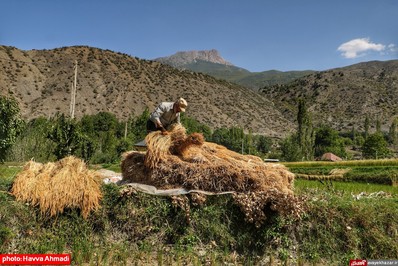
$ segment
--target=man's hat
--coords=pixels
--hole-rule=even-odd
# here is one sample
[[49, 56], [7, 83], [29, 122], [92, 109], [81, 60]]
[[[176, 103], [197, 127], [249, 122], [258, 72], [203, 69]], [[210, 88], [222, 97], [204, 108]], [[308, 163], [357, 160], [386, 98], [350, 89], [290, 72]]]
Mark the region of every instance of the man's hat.
[[185, 110], [187, 106], [187, 101], [185, 100], [186, 99], [180, 98], [175, 102], [177, 103], [179, 107], [182, 112], [185, 112]]

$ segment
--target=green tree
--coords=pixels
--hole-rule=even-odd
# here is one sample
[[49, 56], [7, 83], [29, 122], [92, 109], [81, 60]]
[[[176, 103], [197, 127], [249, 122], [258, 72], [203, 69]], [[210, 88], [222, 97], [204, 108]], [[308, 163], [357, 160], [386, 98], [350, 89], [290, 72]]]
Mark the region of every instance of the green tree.
[[128, 138], [132, 140], [133, 142], [137, 142], [143, 140], [147, 134], [146, 125], [150, 115], [148, 108], [146, 108], [141, 114], [141, 115], [135, 117], [131, 117], [128, 122]]
[[218, 144], [226, 146], [228, 144], [229, 140], [229, 130], [226, 128], [219, 128], [215, 129], [212, 135], [212, 141]]
[[395, 118], [392, 122], [390, 127], [389, 130], [389, 140], [392, 145], [393, 145], [395, 149], [398, 143], [398, 118]]
[[340, 137], [337, 131], [328, 126], [324, 125], [317, 129], [316, 128], [315, 139], [315, 156], [319, 157], [323, 155], [324, 153], [329, 152], [333, 153], [341, 157], [346, 157], [347, 155], [345, 148], [345, 142], [344, 138]]
[[44, 117], [39, 117], [29, 121], [24, 128], [21, 134], [19, 135], [17, 140], [8, 154], [8, 160], [24, 162], [34, 158], [34, 160], [40, 162], [45, 162], [52, 161], [56, 158], [53, 155], [54, 146], [55, 146], [54, 142], [47, 138], [47, 135], [50, 130], [52, 126], [51, 121]]
[[357, 137], [357, 133], [354, 126], [352, 126], [351, 132], [350, 136], [353, 142], [355, 143], [356, 137]]
[[120, 154], [118, 154], [117, 149], [120, 142], [124, 134], [124, 124], [120, 123], [114, 114], [107, 112], [100, 112], [100, 113], [82, 118], [81, 122], [82, 126], [82, 132], [90, 138], [94, 140], [93, 144], [95, 147], [95, 151], [90, 160], [94, 163], [109, 163], [118, 160]]
[[289, 162], [294, 161], [302, 161], [303, 155], [300, 147], [297, 140], [297, 134], [294, 134], [281, 141], [280, 145], [281, 153], [281, 160]]
[[298, 110], [297, 119], [298, 125], [297, 138], [298, 144], [301, 150], [302, 156], [303, 154], [304, 159], [309, 160], [313, 159], [314, 153], [314, 147], [315, 135], [311, 119], [306, 107], [306, 103], [304, 99], [299, 99], [298, 104]]
[[359, 147], [362, 147], [365, 141], [365, 138], [361, 135], [357, 135], [355, 139], [354, 144]]
[[369, 130], [370, 124], [369, 117], [366, 115], [364, 123], [364, 127], [365, 133], [364, 131], [365, 136], [365, 140], [367, 138], [369, 134]]
[[224, 146], [229, 149], [240, 153], [242, 152], [242, 145], [244, 150], [245, 146], [245, 135], [243, 129], [238, 127], [232, 127], [230, 128], [219, 128], [214, 131], [212, 135], [212, 141], [219, 144]]
[[256, 146], [257, 151], [263, 154], [265, 154], [271, 151], [272, 144], [272, 140], [266, 136], [260, 135], [257, 137]]
[[368, 159], [374, 159], [385, 158], [389, 156], [390, 156], [391, 152], [390, 151], [387, 147], [387, 142], [384, 137], [381, 133], [376, 133], [368, 136], [368, 137], [365, 141], [362, 147], [363, 156]]
[[352, 148], [356, 149], [357, 147], [361, 148], [364, 142], [364, 139], [363, 134], [357, 131], [353, 125], [350, 135], [348, 136], [352, 141], [352, 145], [354, 145], [354, 147]]
[[377, 133], [381, 133], [381, 120], [380, 122], [379, 118], [377, 118], [376, 123], [376, 131]]
[[92, 158], [95, 154], [100, 146], [100, 139], [98, 135], [94, 126], [95, 116], [93, 115], [84, 115], [79, 122], [80, 127], [80, 131], [82, 135], [82, 141], [80, 149], [80, 153], [82, 158], [86, 161], [91, 161]]
[[53, 125], [50, 131], [47, 136], [51, 140], [55, 143], [55, 148], [53, 152], [57, 159], [57, 161], [69, 155], [76, 155], [76, 152], [79, 148], [80, 142], [82, 138], [80, 133], [79, 126], [76, 120], [68, 118], [63, 114], [59, 115], [59, 113], [53, 121], [52, 120]]
[[100, 113], [94, 115], [93, 117], [94, 119], [94, 130], [98, 131], [96, 132], [103, 131], [111, 131], [115, 129], [118, 121], [115, 115], [111, 113], [107, 112], [98, 112]]
[[84, 115], [81, 119], [79, 123], [80, 123], [80, 127], [82, 132], [90, 136], [95, 136], [94, 122], [93, 115]]
[[94, 156], [95, 152], [95, 142], [91, 138], [86, 135], [82, 133], [81, 132], [81, 136], [79, 148], [79, 153], [80, 157], [86, 161], [86, 162], [90, 162], [91, 158]]
[[253, 136], [252, 131], [253, 130], [249, 129], [249, 133], [244, 135], [244, 146], [243, 148], [245, 153], [248, 154], [255, 154], [257, 153], [256, 149], [254, 145], [254, 140]]
[[212, 135], [211, 129], [207, 126], [199, 122], [195, 119], [186, 115], [185, 113], [182, 113], [181, 117], [181, 121], [182, 125], [186, 128], [188, 134], [196, 132], [202, 133], [206, 140], [210, 140]]
[[85, 160], [89, 160], [93, 163], [110, 163], [116, 161], [120, 158], [121, 153], [131, 149], [132, 145], [131, 120], [127, 120], [127, 132], [128, 134], [126, 139], [124, 138], [126, 126], [126, 122], [119, 122], [115, 115], [107, 112], [101, 112], [94, 115], [84, 115], [80, 121], [81, 132], [84, 136], [81, 141], [82, 141], [80, 151], [81, 155]]
[[18, 135], [21, 133], [24, 123], [20, 115], [20, 110], [17, 101], [13, 98], [9, 98], [4, 96], [0, 96], [0, 111], [1, 115], [0, 126], [0, 162], [4, 162], [6, 157], [7, 153], [10, 149], [15, 143]]

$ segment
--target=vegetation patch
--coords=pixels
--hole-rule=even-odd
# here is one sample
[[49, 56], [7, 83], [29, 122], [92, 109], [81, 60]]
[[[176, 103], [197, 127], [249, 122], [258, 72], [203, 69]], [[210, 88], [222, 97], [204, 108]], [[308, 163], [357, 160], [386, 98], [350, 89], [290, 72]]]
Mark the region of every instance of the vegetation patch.
[[[198, 205], [193, 194], [187, 194], [185, 204], [177, 204], [173, 197], [154, 196], [135, 191], [127, 195], [121, 193], [121, 187], [111, 184], [101, 186], [102, 194], [101, 207], [84, 219], [77, 209], [67, 209], [61, 214], [51, 217], [43, 215], [38, 208], [26, 205], [17, 201], [10, 193], [0, 193], [0, 253], [7, 253], [71, 253], [73, 264], [90, 264], [111, 265], [130, 264], [149, 265], [155, 263], [166, 265], [177, 264], [188, 264], [195, 265], [228, 263], [250, 265], [266, 265], [270, 263], [297, 263], [310, 264], [323, 263], [329, 265], [347, 265], [350, 259], [358, 258], [379, 259], [396, 259], [398, 255], [398, 201], [396, 188], [391, 186], [359, 184], [353, 184], [349, 182], [327, 182], [296, 180], [294, 184], [296, 195], [306, 199], [305, 211], [300, 218], [269, 211], [267, 220], [260, 226], [246, 222], [245, 217], [231, 195], [208, 196], [206, 201]], [[10, 189], [15, 176], [1, 177], [2, 190]], [[365, 196], [387, 188], [393, 189], [385, 192], [389, 195], [375, 198]], [[365, 192], [364, 197], [353, 197], [361, 192]], [[187, 205], [190, 211], [187, 217]]]
[[398, 182], [398, 160], [394, 159], [395, 160], [369, 160], [349, 161], [333, 163], [329, 162], [316, 162], [284, 163], [296, 176], [296, 178], [312, 180], [327, 180], [348, 181], [369, 183], [384, 184], [397, 186]]

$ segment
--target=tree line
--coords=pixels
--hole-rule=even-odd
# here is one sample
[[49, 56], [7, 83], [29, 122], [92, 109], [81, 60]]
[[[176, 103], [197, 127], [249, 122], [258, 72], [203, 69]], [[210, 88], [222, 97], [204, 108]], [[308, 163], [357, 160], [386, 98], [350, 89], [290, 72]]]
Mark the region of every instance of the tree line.
[[364, 119], [364, 131], [360, 132], [353, 127], [351, 132], [339, 132], [326, 125], [322, 125], [314, 126], [310, 114], [307, 109], [305, 100], [299, 98], [298, 102], [297, 123], [297, 132], [288, 137], [281, 142], [281, 159], [287, 161], [307, 161], [320, 158], [325, 153], [330, 152], [335, 154], [344, 159], [352, 159], [353, 155], [347, 152], [347, 148], [351, 146], [351, 150], [359, 154], [359, 159], [379, 159], [393, 157], [398, 143], [398, 119], [394, 119], [390, 127], [389, 132], [382, 132], [381, 128], [381, 124], [379, 120], [376, 121], [376, 132], [370, 134], [370, 119], [366, 115]]
[[[41, 117], [26, 121], [22, 120], [16, 99], [0, 96], [0, 112], [2, 116], [0, 123], [0, 162], [9, 161], [18, 161], [22, 162], [33, 159], [39, 162], [45, 162], [57, 160], [69, 155], [73, 155], [95, 164], [102, 163], [113, 163], [119, 161], [123, 153], [133, 149], [134, 144], [144, 139], [146, 135], [146, 122], [150, 114], [147, 108], [141, 115], [128, 117], [127, 121], [119, 121], [114, 114], [107, 112], [102, 112], [92, 115], [85, 115], [80, 119], [73, 119], [60, 113], [50, 118]], [[392, 156], [392, 152], [388, 147], [395, 148], [398, 143], [398, 121], [394, 120], [388, 133], [383, 133], [378, 126], [375, 134], [369, 134], [369, 118], [365, 118], [364, 132], [359, 132], [353, 129], [352, 132], [341, 133], [325, 125], [314, 126], [304, 100], [298, 100], [297, 131], [284, 139], [277, 141], [266, 136], [254, 134], [239, 127], [213, 129], [182, 113], [181, 121], [188, 133], [198, 132], [202, 133], [207, 141], [217, 143], [239, 153], [256, 155], [265, 158], [273, 158], [285, 161], [293, 161], [314, 160], [326, 152], [331, 152], [343, 158], [350, 158], [345, 147], [350, 146], [361, 153], [363, 158], [384, 158]]]

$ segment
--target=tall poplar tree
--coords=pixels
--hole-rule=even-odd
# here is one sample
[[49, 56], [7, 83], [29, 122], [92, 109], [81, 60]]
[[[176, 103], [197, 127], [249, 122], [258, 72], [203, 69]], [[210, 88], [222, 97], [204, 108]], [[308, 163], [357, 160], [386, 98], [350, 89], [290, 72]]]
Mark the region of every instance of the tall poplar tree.
[[299, 99], [298, 104], [298, 110], [297, 119], [298, 123], [297, 140], [299, 146], [302, 154], [305, 160], [312, 160], [314, 156], [314, 149], [315, 135], [310, 115], [307, 110], [306, 103], [304, 99]]
[[381, 122], [379, 118], [377, 118], [376, 123], [376, 131], [377, 133], [381, 133]]
[[365, 136], [365, 140], [367, 138], [369, 134], [369, 130], [370, 124], [369, 117], [366, 115], [364, 123]]
[[398, 118], [395, 118], [392, 122], [389, 131], [389, 139], [391, 144], [396, 148], [396, 147], [398, 143]]

